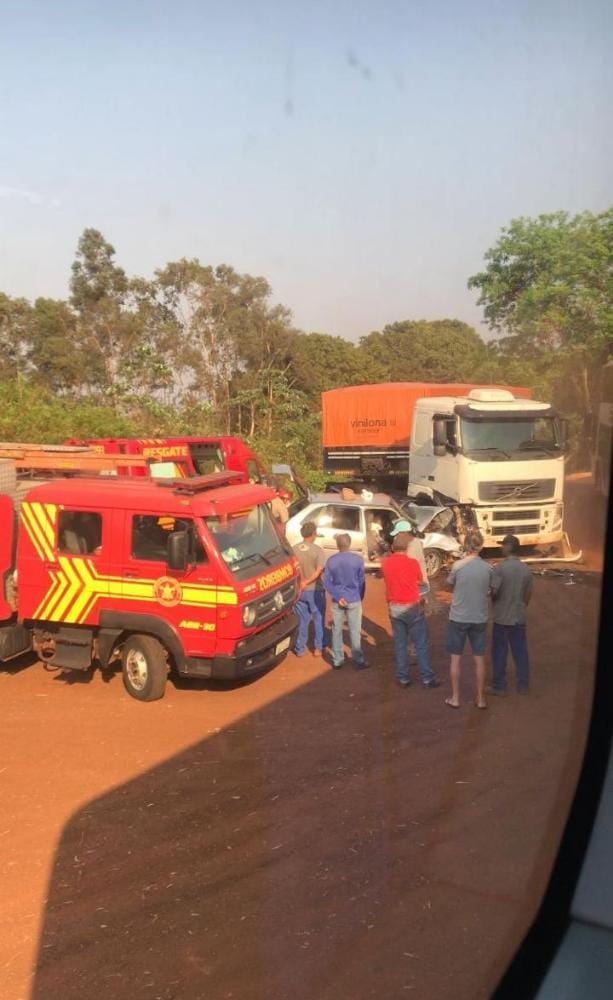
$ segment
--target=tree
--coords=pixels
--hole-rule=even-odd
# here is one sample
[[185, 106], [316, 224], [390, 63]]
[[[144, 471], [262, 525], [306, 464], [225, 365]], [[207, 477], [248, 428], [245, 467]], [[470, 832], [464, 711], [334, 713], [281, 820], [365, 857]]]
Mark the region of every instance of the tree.
[[122, 308], [128, 291], [128, 280], [124, 271], [114, 263], [115, 249], [96, 229], [86, 227], [78, 242], [76, 258], [72, 265], [71, 292], [71, 304], [78, 317], [77, 332], [88, 356], [87, 378], [92, 386], [111, 396], [117, 395], [119, 378], [122, 362], [126, 355], [126, 339], [122, 321]]
[[4, 376], [14, 376], [22, 373], [27, 368], [29, 351], [31, 344], [31, 327], [32, 307], [26, 299], [14, 299], [0, 292], [0, 373]]
[[385, 372], [385, 380], [396, 381], [425, 381], [432, 382], [473, 381], [475, 369], [483, 362], [486, 352], [485, 344], [473, 328], [460, 320], [445, 319], [432, 321], [411, 321], [407, 320], [386, 325], [382, 331], [374, 331], [360, 340], [360, 348], [366, 358]]
[[30, 342], [28, 350], [28, 359], [34, 371], [34, 376], [38, 382], [50, 388], [55, 392], [64, 393], [78, 390], [85, 383], [85, 373], [89, 370], [88, 360], [77, 335], [77, 316], [65, 301], [38, 297], [30, 314]]
[[583, 444], [587, 445], [591, 395], [600, 367], [613, 348], [613, 208], [600, 214], [584, 213], [572, 217], [563, 211], [534, 218], [517, 218], [503, 229], [499, 241], [485, 254], [486, 268], [468, 280], [469, 288], [479, 290], [479, 303], [492, 330], [501, 337], [498, 343], [498, 359], [522, 359], [534, 370], [545, 371], [552, 363], [565, 381], [566, 402], [577, 409], [583, 421]]
[[307, 334], [300, 334], [296, 339], [292, 369], [296, 386], [313, 399], [319, 409], [320, 394], [330, 389], [353, 385], [385, 381], [387, 374], [387, 368], [374, 359], [365, 351], [341, 337], [316, 332]]
[[114, 261], [115, 249], [98, 230], [87, 228], [79, 239], [76, 258], [72, 270], [70, 302], [77, 316], [75, 332], [76, 343], [87, 359], [84, 378], [91, 392], [100, 392], [117, 404], [127, 403], [139, 394], [155, 392], [167, 385], [171, 379], [171, 372], [163, 355], [168, 332], [165, 312], [156, 300], [154, 287], [140, 278], [129, 280], [123, 270]]
[[291, 365], [295, 335], [289, 311], [283, 307], [270, 305], [271, 289], [265, 279], [239, 273], [227, 265], [204, 266], [197, 259], [168, 263], [156, 273], [156, 283], [162, 303], [173, 318], [175, 329], [175, 370], [184, 392], [196, 394], [218, 414], [220, 427], [227, 432], [234, 428], [251, 436], [257, 432], [271, 434], [279, 376], [286, 377]]

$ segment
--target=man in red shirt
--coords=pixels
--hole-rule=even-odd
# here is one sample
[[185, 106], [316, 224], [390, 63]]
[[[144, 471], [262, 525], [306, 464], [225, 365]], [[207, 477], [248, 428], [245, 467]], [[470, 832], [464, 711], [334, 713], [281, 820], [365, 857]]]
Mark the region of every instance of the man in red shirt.
[[424, 579], [419, 562], [407, 555], [408, 539], [405, 535], [394, 538], [392, 553], [383, 559], [381, 567], [386, 587], [386, 593], [393, 635], [396, 666], [396, 679], [399, 686], [405, 690], [410, 685], [408, 647], [409, 641], [413, 642], [423, 685], [427, 688], [435, 688], [441, 686], [429, 662], [427, 625], [420, 598], [419, 583]]

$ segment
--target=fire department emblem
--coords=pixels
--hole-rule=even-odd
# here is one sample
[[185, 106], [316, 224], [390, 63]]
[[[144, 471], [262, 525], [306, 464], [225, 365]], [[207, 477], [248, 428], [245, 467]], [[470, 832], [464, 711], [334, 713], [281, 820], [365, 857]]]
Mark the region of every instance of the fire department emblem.
[[182, 598], [182, 590], [178, 581], [172, 578], [165, 576], [156, 580], [153, 587], [154, 598], [164, 607], [173, 607], [179, 604]]

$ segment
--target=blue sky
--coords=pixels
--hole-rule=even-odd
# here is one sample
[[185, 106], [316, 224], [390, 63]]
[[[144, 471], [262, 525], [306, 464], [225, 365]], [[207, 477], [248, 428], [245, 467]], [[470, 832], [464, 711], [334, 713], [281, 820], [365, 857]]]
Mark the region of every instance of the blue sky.
[[295, 2], [180, 0], [0, 0], [0, 289], [8, 294], [65, 296], [78, 236], [85, 226], [98, 227], [116, 248], [118, 261], [130, 273], [148, 275], [169, 260], [187, 256], [266, 276], [301, 328], [357, 337], [396, 319], [453, 316], [478, 324], [480, 312], [465, 285], [502, 227], [513, 217], [557, 210], [601, 210], [613, 203], [612, 52], [613, 5], [607, 0], [422, 0]]

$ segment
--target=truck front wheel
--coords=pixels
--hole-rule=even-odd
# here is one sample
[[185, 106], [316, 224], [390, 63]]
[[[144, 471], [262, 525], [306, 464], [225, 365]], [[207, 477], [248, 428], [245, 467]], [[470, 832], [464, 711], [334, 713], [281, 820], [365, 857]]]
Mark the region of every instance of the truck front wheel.
[[162, 698], [164, 694], [168, 673], [168, 664], [166, 650], [158, 640], [148, 635], [135, 635], [130, 637], [124, 642], [121, 654], [124, 685], [128, 693], [137, 700], [150, 701]]

